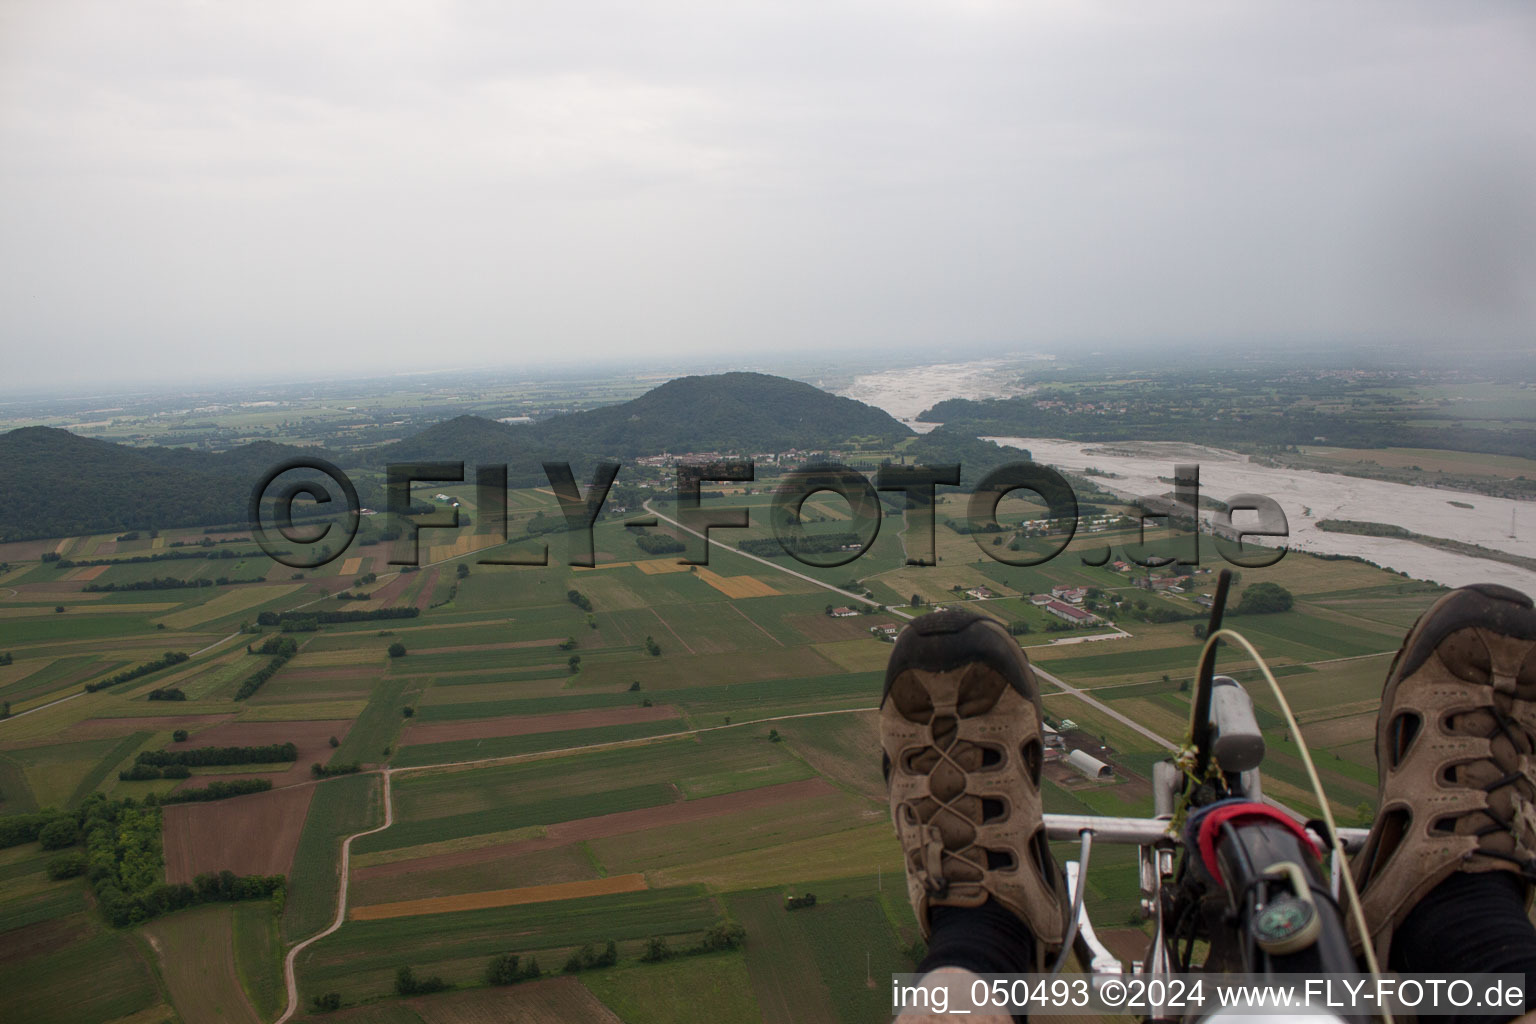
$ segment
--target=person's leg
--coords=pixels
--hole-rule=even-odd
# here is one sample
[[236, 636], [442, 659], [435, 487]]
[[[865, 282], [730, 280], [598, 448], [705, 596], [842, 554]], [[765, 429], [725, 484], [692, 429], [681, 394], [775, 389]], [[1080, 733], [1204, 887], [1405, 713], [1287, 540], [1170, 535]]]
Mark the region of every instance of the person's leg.
[[1536, 881], [1536, 783], [1531, 767], [1536, 748], [1536, 613], [1528, 597], [1505, 587], [1480, 585], [1457, 590], [1439, 600], [1410, 630], [1387, 678], [1377, 729], [1380, 806], [1370, 834], [1354, 866], [1373, 946], [1390, 967], [1404, 971], [1526, 973], [1536, 982], [1536, 931], [1525, 913], [1532, 881]]
[[1040, 789], [1043, 718], [1035, 678], [1017, 641], [991, 619], [952, 610], [923, 616], [904, 629], [889, 662], [880, 712], [883, 763], [894, 824], [903, 850], [909, 897], [930, 950], [919, 970], [961, 969], [978, 974], [1036, 972], [1064, 939], [1068, 909], [1064, 880], [1045, 840]]

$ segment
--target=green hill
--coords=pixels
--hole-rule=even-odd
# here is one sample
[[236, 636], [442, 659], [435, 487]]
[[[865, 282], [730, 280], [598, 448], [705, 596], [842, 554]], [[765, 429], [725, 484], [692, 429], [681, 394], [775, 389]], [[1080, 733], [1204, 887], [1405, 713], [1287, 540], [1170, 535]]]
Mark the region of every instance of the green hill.
[[246, 518], [250, 489], [264, 471], [293, 455], [325, 455], [317, 450], [259, 442], [219, 454], [158, 447], [137, 448], [83, 437], [58, 428], [25, 427], [0, 435], [0, 471], [6, 484], [0, 488], [0, 541], [110, 531], [238, 522]]
[[624, 459], [653, 454], [715, 451], [740, 454], [835, 447], [856, 437], [892, 443], [911, 434], [911, 430], [880, 410], [800, 382], [752, 372], [677, 378], [633, 400], [609, 407], [558, 416], [533, 424], [509, 425], [469, 415], [440, 422], [410, 437], [369, 451], [365, 460], [371, 467], [403, 462], [462, 461], [468, 477], [476, 464], [506, 464], [511, 485], [543, 484], [543, 461], [581, 463], [603, 458]]
[[[464, 462], [467, 483], [479, 464], [507, 465], [512, 487], [544, 484], [544, 461], [571, 462], [585, 479], [581, 464], [600, 458], [625, 459], [662, 452], [718, 451], [736, 453], [831, 448], [856, 438], [895, 442], [912, 432], [882, 411], [795, 381], [752, 372], [678, 378], [626, 403], [529, 424], [509, 425], [468, 415], [441, 422], [403, 440], [371, 449], [349, 460], [345, 468], [377, 469], [392, 463]], [[328, 457], [323, 451], [261, 442], [218, 453], [159, 447], [138, 448], [84, 437], [56, 428], [28, 427], [0, 435], [0, 467], [7, 483], [0, 491], [0, 540], [245, 521], [250, 489], [268, 469], [297, 454]], [[357, 483], [364, 504], [380, 506], [384, 499], [376, 474], [365, 474]]]
[[435, 462], [464, 462], [466, 482], [473, 481], [476, 465], [507, 465], [510, 485], [527, 486], [546, 483], [542, 468], [543, 461], [577, 461], [584, 453], [545, 443], [528, 424], [510, 425], [471, 415], [462, 415], [435, 424], [402, 440], [368, 450], [362, 455], [364, 465], [381, 469], [390, 464]]
[[673, 380], [627, 403], [555, 417], [532, 426], [532, 432], [552, 447], [604, 455], [629, 456], [696, 451], [754, 452], [833, 447], [856, 437], [892, 442], [911, 435], [912, 431], [883, 411], [848, 398], [831, 395], [803, 382], [757, 373], [735, 372], [717, 375], [684, 377]]

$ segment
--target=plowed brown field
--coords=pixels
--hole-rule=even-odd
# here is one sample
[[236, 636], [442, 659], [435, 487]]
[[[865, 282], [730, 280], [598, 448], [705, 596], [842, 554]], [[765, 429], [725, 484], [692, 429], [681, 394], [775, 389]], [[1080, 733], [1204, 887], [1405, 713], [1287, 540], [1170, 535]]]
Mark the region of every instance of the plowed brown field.
[[172, 804], [163, 809], [163, 842], [167, 882], [190, 882], [198, 874], [228, 869], [237, 874], [289, 874], [295, 850], [315, 787], [304, 786], [203, 803]]

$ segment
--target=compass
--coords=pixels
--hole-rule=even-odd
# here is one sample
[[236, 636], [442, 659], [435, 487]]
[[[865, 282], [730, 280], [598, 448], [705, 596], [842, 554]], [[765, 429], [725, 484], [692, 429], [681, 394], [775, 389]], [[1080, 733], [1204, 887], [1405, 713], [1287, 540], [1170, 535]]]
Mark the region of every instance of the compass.
[[1315, 941], [1320, 931], [1320, 922], [1315, 906], [1311, 901], [1285, 896], [1270, 903], [1258, 910], [1251, 919], [1250, 930], [1260, 947], [1272, 955], [1285, 955], [1304, 949]]

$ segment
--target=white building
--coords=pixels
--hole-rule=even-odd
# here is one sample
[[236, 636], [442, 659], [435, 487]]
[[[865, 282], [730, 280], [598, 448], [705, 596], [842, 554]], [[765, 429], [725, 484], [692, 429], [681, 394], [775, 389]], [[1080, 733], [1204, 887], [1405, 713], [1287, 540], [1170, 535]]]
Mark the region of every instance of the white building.
[[1068, 764], [1086, 777], [1092, 779], [1109, 779], [1114, 777], [1114, 770], [1110, 765], [1096, 758], [1082, 750], [1074, 750], [1069, 753], [1066, 760]]

